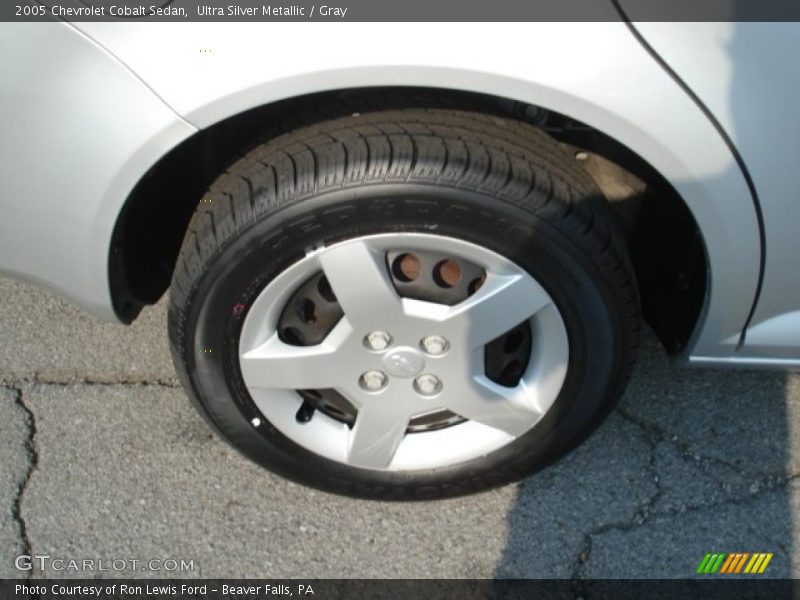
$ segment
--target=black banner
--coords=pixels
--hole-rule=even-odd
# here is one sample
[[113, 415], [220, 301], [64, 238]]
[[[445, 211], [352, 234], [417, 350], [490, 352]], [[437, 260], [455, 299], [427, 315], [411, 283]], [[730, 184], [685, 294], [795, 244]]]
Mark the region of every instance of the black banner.
[[0, 597], [4, 600], [151, 600], [158, 599], [181, 600], [261, 600], [294, 599], [332, 600], [347, 599], [390, 600], [492, 600], [555, 599], [614, 600], [636, 598], [655, 600], [677, 598], [684, 600], [694, 599], [779, 600], [800, 597], [796, 591], [794, 581], [719, 576], [712, 579], [662, 580], [368, 580], [121, 580], [0, 580]]
[[796, 0], [484, 0], [335, 0], [321, 2], [317, 0], [5, 0], [0, 3], [0, 21], [15, 22], [64, 20], [68, 21], [225, 22], [478, 22], [526, 21], [530, 22], [581, 21], [620, 21], [622, 12], [633, 21], [800, 21], [800, 3]]

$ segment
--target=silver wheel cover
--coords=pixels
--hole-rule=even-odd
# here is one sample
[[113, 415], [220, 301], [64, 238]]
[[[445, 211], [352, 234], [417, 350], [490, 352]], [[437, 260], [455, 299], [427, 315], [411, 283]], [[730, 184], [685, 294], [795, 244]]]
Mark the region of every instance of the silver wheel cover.
[[[402, 471], [447, 467], [483, 456], [501, 448], [533, 428], [554, 404], [566, 377], [569, 354], [567, 334], [561, 315], [549, 295], [525, 270], [491, 250], [453, 238], [429, 234], [399, 233], [364, 236], [315, 250], [277, 276], [257, 297], [244, 320], [239, 345], [239, 363], [244, 383], [263, 417], [293, 442], [323, 457], [355, 467], [377, 470]], [[441, 252], [483, 266], [487, 278], [478, 291], [454, 307], [398, 296], [386, 265], [386, 253], [402, 247]], [[345, 314], [320, 345], [296, 346], [282, 342], [276, 329], [283, 308], [296, 288], [318, 271], [324, 272]], [[532, 355], [518, 387], [504, 387], [488, 379], [484, 372], [484, 345], [528, 319], [533, 337]], [[357, 407], [356, 423], [352, 427], [318, 411], [310, 421], [300, 423], [295, 417], [303, 401], [296, 389], [335, 389]], [[413, 433], [406, 430], [412, 417], [446, 409], [467, 420], [442, 429]], [[380, 352], [365, 346], [364, 339], [372, 332], [388, 332], [392, 344]], [[432, 335], [447, 340], [447, 351], [434, 355], [425, 352], [420, 342]], [[362, 376], [373, 371], [386, 374], [385, 384], [376, 391], [365, 386]], [[376, 387], [381, 379], [370, 375], [369, 382]], [[262, 419], [254, 419], [253, 426], [263, 426]]]

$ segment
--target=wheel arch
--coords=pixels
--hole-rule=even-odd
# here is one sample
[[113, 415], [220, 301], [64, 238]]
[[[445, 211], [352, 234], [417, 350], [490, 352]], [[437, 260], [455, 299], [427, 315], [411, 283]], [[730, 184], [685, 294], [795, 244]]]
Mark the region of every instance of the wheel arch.
[[[642, 288], [643, 312], [671, 354], [684, 350], [700, 318], [707, 293], [709, 261], [703, 239], [687, 205], [667, 180], [643, 158], [604, 132], [542, 106], [508, 98], [449, 89], [392, 86], [336, 90], [289, 98], [240, 112], [205, 127], [162, 156], [139, 181], [126, 200], [115, 225], [109, 261], [110, 288], [115, 311], [121, 320], [131, 323], [144, 305], [155, 303], [168, 287], [183, 236], [200, 197], [219, 173], [257, 142], [301, 125], [354, 112], [398, 108], [448, 107], [500, 114], [539, 125], [579, 156], [588, 153], [591, 157], [586, 166], [609, 198], [626, 232]], [[669, 279], [657, 281], [647, 275], [654, 268]], [[670, 228], [663, 232], [658, 225], [669, 220]]]

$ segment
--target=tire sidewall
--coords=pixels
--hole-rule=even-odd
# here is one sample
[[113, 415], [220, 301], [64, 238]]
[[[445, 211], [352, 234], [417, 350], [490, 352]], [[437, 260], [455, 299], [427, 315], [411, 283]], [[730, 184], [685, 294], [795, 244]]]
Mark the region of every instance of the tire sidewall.
[[[545, 465], [581, 441], [609, 408], [612, 387], [619, 378], [624, 358], [625, 336], [619, 301], [596, 264], [574, 240], [580, 232], [563, 230], [558, 217], [564, 206], [541, 197], [536, 211], [479, 192], [419, 184], [383, 184], [336, 190], [302, 199], [265, 215], [237, 235], [212, 260], [191, 297], [184, 327], [186, 356], [180, 357], [185, 364], [191, 394], [205, 416], [224, 437], [256, 462], [280, 474], [304, 484], [351, 495], [404, 499], [447, 496], [471, 492], [507, 482]], [[534, 428], [508, 445], [484, 457], [448, 467], [409, 472], [372, 471], [348, 466], [309, 452], [282, 434], [258, 411], [244, 386], [238, 364], [238, 340], [247, 309], [270, 281], [312, 249], [361, 236], [401, 231], [449, 236], [478, 244], [512, 260], [541, 284], [554, 301], [564, 321], [569, 343], [569, 365], [564, 385], [551, 409]], [[262, 420], [259, 428], [250, 423], [255, 416]]]

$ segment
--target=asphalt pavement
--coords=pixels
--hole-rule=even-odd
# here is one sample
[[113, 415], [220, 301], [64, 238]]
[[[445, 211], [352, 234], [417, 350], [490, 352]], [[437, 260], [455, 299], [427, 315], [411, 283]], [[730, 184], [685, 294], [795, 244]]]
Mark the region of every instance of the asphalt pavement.
[[[518, 484], [469, 497], [422, 503], [389, 503], [349, 499], [302, 487], [261, 470], [214, 436], [195, 413], [177, 383], [167, 348], [165, 301], [149, 309], [130, 327], [100, 323], [50, 294], [27, 284], [0, 280], [0, 577], [55, 577], [88, 575], [35, 564], [31, 572], [17, 570], [14, 558], [21, 554], [48, 555], [53, 559], [126, 560], [125, 569], [97, 572], [101, 576], [396, 578], [584, 577], [619, 578], [691, 577], [707, 552], [774, 552], [765, 576], [788, 577], [797, 574], [800, 507], [800, 375], [777, 372], [694, 370], [673, 367], [651, 335], [647, 335], [637, 369], [621, 404], [587, 442], [556, 464]], [[160, 572], [141, 567], [153, 559]], [[186, 570], [167, 571], [176, 564], [186, 563]]]

